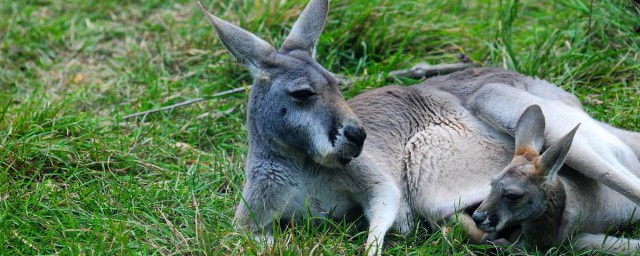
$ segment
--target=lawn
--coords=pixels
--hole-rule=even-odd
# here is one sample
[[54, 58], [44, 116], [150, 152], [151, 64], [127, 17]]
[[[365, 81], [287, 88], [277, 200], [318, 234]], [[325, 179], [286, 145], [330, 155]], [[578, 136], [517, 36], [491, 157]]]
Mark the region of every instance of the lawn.
[[[1, 0], [0, 9], [0, 255], [60, 254], [65, 255], [197, 254], [201, 255], [253, 254], [300, 255], [313, 254], [338, 255], [362, 253], [365, 235], [347, 223], [326, 222], [320, 226], [301, 225], [278, 234], [275, 245], [270, 248], [233, 229], [231, 222], [235, 208], [240, 199], [247, 148], [245, 120], [247, 94], [241, 92], [134, 119], [122, 119], [127, 115], [250, 85], [250, 74], [227, 53], [194, 1], [172, 0], [167, 1], [29, 0], [21, 1]], [[453, 63], [461, 52], [478, 64], [506, 68], [549, 80], [576, 94], [595, 118], [626, 129], [640, 131], [640, 17], [640, 1], [605, 0], [527, 1], [500, 0], [440, 1], [341, 0], [331, 2], [329, 17], [318, 46], [318, 61], [330, 71], [350, 78], [363, 77], [342, 92], [348, 98], [364, 90], [384, 86], [389, 71], [408, 68], [419, 62]], [[278, 47], [307, 1], [203, 0], [212, 13], [238, 24]], [[384, 250], [388, 255], [429, 254], [461, 255], [493, 253], [491, 247], [466, 245], [457, 226], [449, 233], [428, 234], [420, 228], [405, 237], [391, 235]], [[551, 254], [575, 253], [568, 247], [547, 252]], [[407, 85], [417, 81], [396, 80]]]

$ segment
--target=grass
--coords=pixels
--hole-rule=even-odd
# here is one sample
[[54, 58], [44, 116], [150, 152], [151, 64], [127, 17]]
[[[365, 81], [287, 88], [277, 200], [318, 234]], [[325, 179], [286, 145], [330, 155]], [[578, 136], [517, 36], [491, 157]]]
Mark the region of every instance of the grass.
[[[164, 254], [218, 254], [336, 255], [362, 253], [365, 234], [347, 223], [325, 222], [321, 225], [301, 225], [280, 233], [272, 249], [234, 230], [230, 223], [241, 192], [247, 148], [245, 117], [247, 94], [230, 95], [135, 120], [123, 121], [122, 116], [251, 84], [249, 73], [231, 59], [192, 0], [159, 1], [32, 0], [0, 2], [0, 177], [0, 239], [1, 255], [55, 254]], [[546, 79], [578, 95], [588, 112], [597, 119], [631, 130], [640, 130], [640, 6], [638, 1], [607, 0], [529, 1], [413, 1], [359, 0], [332, 2], [328, 21], [318, 47], [318, 61], [334, 73], [350, 76], [373, 75], [344, 90], [345, 97], [379, 86], [390, 70], [407, 68], [419, 62], [451, 63], [461, 51], [482, 65], [503, 67]], [[269, 42], [279, 46], [306, 1], [241, 1], [204, 1], [212, 12], [257, 34]], [[391, 255], [420, 254], [491, 254], [491, 247], [466, 245], [458, 227], [451, 232], [430, 234], [419, 228], [405, 238], [391, 235], [384, 252]], [[548, 252], [531, 251], [526, 254], [593, 254], [562, 248]]]

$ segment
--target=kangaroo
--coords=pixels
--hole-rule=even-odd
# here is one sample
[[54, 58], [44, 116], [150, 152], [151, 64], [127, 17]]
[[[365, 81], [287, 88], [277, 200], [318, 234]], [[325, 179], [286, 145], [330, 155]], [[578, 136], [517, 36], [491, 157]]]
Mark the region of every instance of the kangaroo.
[[[340, 94], [336, 77], [315, 60], [316, 45], [327, 16], [328, 0], [311, 0], [302, 12], [278, 50], [252, 33], [212, 15], [199, 3], [200, 8], [229, 52], [251, 72], [254, 81], [249, 97], [247, 116], [249, 148], [246, 166], [246, 180], [234, 219], [235, 226], [271, 243], [272, 229], [279, 222], [294, 222], [309, 216], [342, 219], [363, 214], [369, 225], [365, 248], [370, 255], [380, 254], [385, 235], [390, 229], [401, 234], [411, 230], [416, 216], [426, 219], [432, 228], [437, 228], [446, 220], [471, 206], [479, 205], [492, 188], [486, 181], [510, 162], [514, 148], [514, 131], [516, 122], [526, 107], [533, 104], [539, 104], [554, 125], [548, 128], [544, 141], [556, 141], [566, 126], [582, 123], [589, 136], [583, 136], [575, 152], [569, 152], [566, 163], [578, 171], [611, 187], [636, 203], [640, 203], [640, 179], [629, 170], [640, 167], [638, 148], [633, 149], [623, 141], [640, 141], [640, 135], [597, 122], [584, 113], [577, 98], [548, 82], [501, 69], [489, 68], [471, 69], [427, 80], [414, 86], [388, 86], [358, 95], [347, 102]], [[481, 235], [470, 216], [463, 214], [461, 219], [470, 234]]]
[[[531, 245], [544, 249], [561, 244], [575, 235], [574, 246], [579, 249], [596, 249], [616, 254], [639, 253], [635, 250], [640, 249], [640, 240], [606, 237], [605, 232], [619, 229], [639, 220], [638, 206], [632, 201], [595, 180], [587, 177], [563, 165], [580, 124], [540, 154], [544, 139], [545, 119], [540, 106], [534, 105], [526, 109], [515, 128], [515, 155], [510, 164], [491, 179], [491, 193], [473, 214], [473, 219], [481, 230], [488, 232], [497, 232], [516, 224], [520, 224], [523, 238], [521, 245]], [[499, 241], [504, 244], [509, 241]]]

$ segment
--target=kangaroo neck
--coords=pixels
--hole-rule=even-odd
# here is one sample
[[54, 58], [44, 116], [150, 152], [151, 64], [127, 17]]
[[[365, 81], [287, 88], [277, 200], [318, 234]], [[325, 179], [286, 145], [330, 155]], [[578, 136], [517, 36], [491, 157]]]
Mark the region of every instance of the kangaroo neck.
[[272, 141], [266, 138], [260, 133], [256, 132], [252, 132], [252, 127], [249, 127], [249, 146], [246, 164], [246, 168], [247, 180], [261, 179], [279, 181], [291, 179], [295, 179], [301, 175], [306, 176], [314, 176], [319, 172], [326, 171], [327, 168], [318, 164], [309, 157], [306, 152], [290, 148], [281, 147]]
[[540, 217], [522, 224], [523, 230], [524, 241], [529, 244], [534, 245], [541, 249], [546, 249], [554, 246], [559, 241], [558, 237], [562, 228], [563, 220], [566, 204], [566, 192], [564, 184], [560, 178], [556, 177], [557, 178], [545, 187], [544, 192], [544, 205], [545, 209]]

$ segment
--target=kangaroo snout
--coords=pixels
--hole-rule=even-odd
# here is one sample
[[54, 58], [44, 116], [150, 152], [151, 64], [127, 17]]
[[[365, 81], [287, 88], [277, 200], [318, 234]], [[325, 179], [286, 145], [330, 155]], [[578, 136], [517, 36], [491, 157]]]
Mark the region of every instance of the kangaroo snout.
[[364, 128], [358, 126], [352, 125], [347, 125], [344, 130], [344, 136], [350, 141], [359, 147], [362, 147], [366, 138], [366, 133], [364, 129]]
[[483, 211], [479, 211], [477, 210], [473, 213], [472, 218], [478, 228], [486, 232], [495, 232], [495, 227], [491, 227], [491, 222], [487, 215], [487, 213]]
[[479, 226], [487, 219], [487, 215], [486, 212], [480, 211], [475, 211], [472, 216], [472, 218], [476, 224], [478, 226]]

